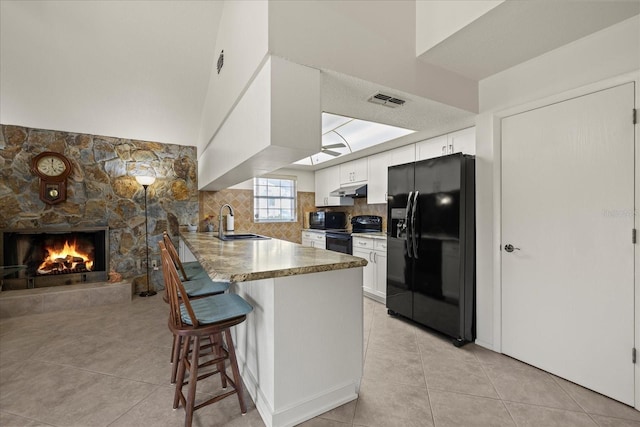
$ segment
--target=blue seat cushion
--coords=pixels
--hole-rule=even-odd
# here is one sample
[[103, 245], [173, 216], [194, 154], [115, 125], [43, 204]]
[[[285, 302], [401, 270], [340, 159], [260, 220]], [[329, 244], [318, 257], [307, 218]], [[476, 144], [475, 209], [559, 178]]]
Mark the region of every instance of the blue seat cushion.
[[203, 268], [198, 261], [183, 263], [183, 267], [187, 276], [188, 280], [194, 280], [198, 279], [209, 278], [208, 274]]
[[213, 281], [207, 277], [207, 278], [191, 280], [182, 282], [186, 292], [189, 297], [194, 297], [206, 295], [211, 294], [216, 294], [225, 292], [229, 288], [230, 284], [226, 282], [221, 282]]
[[[190, 301], [196, 317], [199, 323], [205, 325], [223, 321], [248, 314], [253, 310], [253, 307], [241, 297], [236, 294], [227, 293]], [[192, 324], [190, 317], [183, 303], [180, 307], [182, 321], [190, 325]]]

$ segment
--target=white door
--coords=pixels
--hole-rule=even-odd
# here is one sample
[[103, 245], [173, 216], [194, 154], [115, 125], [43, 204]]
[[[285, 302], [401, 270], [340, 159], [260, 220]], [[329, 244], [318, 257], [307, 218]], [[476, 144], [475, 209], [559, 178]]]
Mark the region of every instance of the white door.
[[[634, 342], [634, 247], [632, 240], [634, 201], [634, 127], [632, 123], [632, 110], [634, 106], [634, 85], [630, 83], [505, 118], [502, 123], [502, 350], [506, 354], [630, 405], [634, 405], [634, 366], [631, 361]], [[516, 248], [511, 252], [505, 251], [507, 244]]]

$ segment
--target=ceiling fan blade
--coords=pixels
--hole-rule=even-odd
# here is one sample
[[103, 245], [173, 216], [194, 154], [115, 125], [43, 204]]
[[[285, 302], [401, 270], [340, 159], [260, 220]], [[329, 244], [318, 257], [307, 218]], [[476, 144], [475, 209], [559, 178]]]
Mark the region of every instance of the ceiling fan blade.
[[334, 143], [336, 144], [331, 144], [322, 146], [323, 150], [324, 149], [341, 148], [346, 147], [344, 143]]
[[336, 157], [341, 155], [341, 153], [334, 151], [330, 150], [326, 150], [325, 151], [324, 146], [321, 151], [323, 153]]

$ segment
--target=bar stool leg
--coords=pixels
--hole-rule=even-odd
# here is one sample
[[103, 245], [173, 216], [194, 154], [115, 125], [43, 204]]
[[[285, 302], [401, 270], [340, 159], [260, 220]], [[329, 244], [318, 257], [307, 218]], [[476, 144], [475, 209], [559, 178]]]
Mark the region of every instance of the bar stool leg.
[[[191, 364], [189, 373], [188, 390], [185, 406], [186, 414], [185, 427], [191, 427], [193, 419], [193, 415], [195, 402], [195, 396], [196, 386], [198, 379], [198, 370], [200, 346], [200, 337], [198, 336], [193, 337], [194, 342], [191, 357]], [[187, 353], [183, 357], [188, 358]]]
[[180, 354], [181, 348], [183, 345], [183, 341], [182, 336], [174, 335], [174, 342], [172, 352], [172, 367], [171, 380], [171, 384], [176, 384], [176, 375], [178, 370], [178, 366], [181, 362]]
[[228, 328], [224, 332], [227, 345], [227, 349], [229, 356], [230, 361], [236, 390], [242, 414], [246, 414], [247, 410], [245, 402], [244, 395], [242, 380], [239, 373], [239, 369], [237, 363], [236, 355], [230, 331]]
[[190, 339], [187, 338], [185, 341], [183, 338], [183, 347], [182, 352], [179, 357], [176, 361], [179, 365], [178, 369], [178, 373], [175, 387], [174, 402], [173, 409], [177, 409], [180, 403], [182, 395], [182, 389], [184, 382], [187, 361], [185, 359], [189, 353]]

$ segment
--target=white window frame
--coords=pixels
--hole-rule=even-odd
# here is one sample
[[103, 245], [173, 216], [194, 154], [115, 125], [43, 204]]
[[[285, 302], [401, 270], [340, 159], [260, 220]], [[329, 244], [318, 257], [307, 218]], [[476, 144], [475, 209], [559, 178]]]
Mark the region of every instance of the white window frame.
[[[286, 223], [297, 222], [297, 177], [284, 175], [264, 175], [253, 180], [253, 189], [254, 193], [253, 198], [253, 219], [254, 223]], [[291, 217], [283, 219], [269, 218], [257, 218], [259, 208], [260, 209], [265, 209], [259, 207], [261, 200], [266, 200], [268, 204], [270, 200], [275, 201], [288, 200], [292, 201]], [[284, 180], [292, 182], [292, 196], [290, 197], [262, 195], [258, 195], [258, 187], [261, 186], [261, 180], [266, 180], [275, 183], [276, 180]], [[266, 208], [269, 210], [278, 211], [287, 210], [280, 207]], [[277, 187], [275, 185], [271, 187]]]

